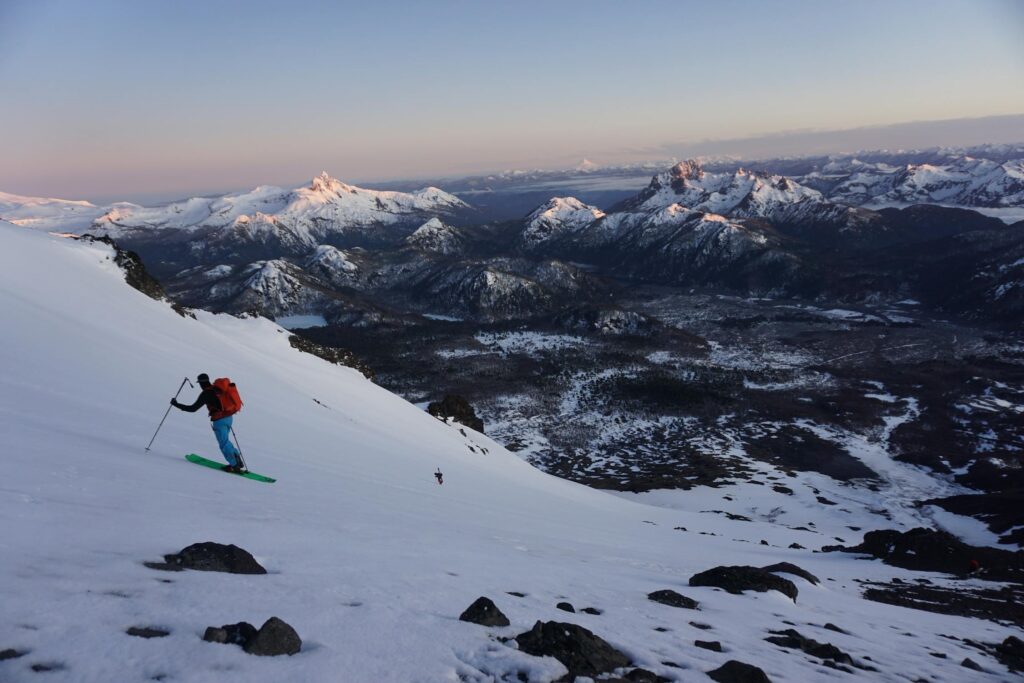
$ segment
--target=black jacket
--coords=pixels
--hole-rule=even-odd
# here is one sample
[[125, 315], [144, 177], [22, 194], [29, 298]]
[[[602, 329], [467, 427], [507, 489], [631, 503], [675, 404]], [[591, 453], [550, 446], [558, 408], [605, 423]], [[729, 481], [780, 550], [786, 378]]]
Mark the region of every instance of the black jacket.
[[202, 390], [197, 399], [192, 405], [184, 405], [174, 400], [173, 405], [182, 410], [188, 412], [197, 412], [201, 407], [206, 406], [209, 412], [211, 421], [216, 419], [216, 415], [221, 411], [221, 404], [215, 390], [212, 386]]

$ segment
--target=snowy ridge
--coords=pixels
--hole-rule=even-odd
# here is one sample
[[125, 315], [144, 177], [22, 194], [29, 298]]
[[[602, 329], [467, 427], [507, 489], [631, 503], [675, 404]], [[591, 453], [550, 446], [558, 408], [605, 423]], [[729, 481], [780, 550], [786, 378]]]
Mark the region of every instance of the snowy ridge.
[[732, 218], [761, 218], [778, 223], [800, 224], [807, 223], [843, 223], [855, 221], [853, 210], [827, 201], [820, 192], [804, 186], [784, 176], [763, 174], [740, 169], [731, 173], [713, 173], [705, 171], [699, 162], [690, 160], [681, 162], [668, 171], [655, 175], [648, 188], [636, 198], [623, 204], [622, 209], [650, 213], [676, 204], [692, 210], [723, 215]]
[[27, 227], [39, 227], [49, 230], [65, 232], [76, 232], [85, 229], [97, 218], [105, 213], [108, 209], [94, 205], [89, 202], [47, 198], [29, 197], [0, 192], [0, 220]]
[[338, 232], [397, 224], [436, 214], [446, 215], [469, 207], [458, 198], [435, 187], [429, 187], [410, 193], [370, 190], [343, 183], [324, 172], [313, 179], [309, 185], [292, 190], [267, 185], [245, 192], [212, 197], [195, 197], [158, 207], [146, 207], [124, 202], [102, 207], [80, 202], [0, 195], [0, 216], [22, 225], [50, 230], [96, 233], [117, 236], [145, 231], [169, 229], [190, 232], [205, 231], [259, 243], [278, 241], [287, 246], [312, 248], [327, 235]]
[[584, 228], [605, 215], [600, 209], [587, 205], [573, 197], [556, 197], [537, 208], [526, 219], [526, 225], [520, 238], [526, 248], [533, 248], [564, 235]]
[[962, 157], [945, 164], [909, 164], [899, 167], [894, 167], [882, 162], [865, 164], [856, 159], [830, 163], [818, 177], [828, 175], [842, 180], [829, 193], [829, 199], [853, 205], [930, 203], [958, 206], [997, 208], [1024, 207], [1024, 158], [1000, 163], [991, 160]]
[[434, 216], [406, 238], [406, 244], [421, 250], [445, 255], [449, 255], [461, 252], [463, 245], [462, 237], [450, 226], [444, 223], [438, 218]]
[[[192, 320], [126, 286], [109, 248], [0, 224], [0, 304], [6, 316], [0, 343], [0, 426], [5, 436], [5, 479], [0, 514], [18, 523], [6, 532], [0, 562], [0, 644], [29, 653], [0, 663], [3, 680], [36, 681], [31, 664], [54, 664], [47, 681], [91, 681], [166, 679], [194, 681], [424, 681], [557, 680], [567, 669], [554, 659], [533, 657], [497, 640], [525, 632], [538, 620], [576, 622], [607, 640], [637, 665], [673, 681], [698, 679], [730, 658], [755, 663], [775, 681], [833, 681], [837, 673], [812, 658], [765, 643], [765, 635], [791, 621], [801, 632], [871, 660], [873, 681], [906, 681], [906, 673], [949, 681], [964, 675], [958, 662], [968, 655], [1005, 678], [1005, 668], [948, 636], [994, 642], [1014, 633], [1006, 626], [865, 602], [854, 579], [912, 579], [916, 574], [843, 555], [821, 555], [785, 547], [807, 536], [782, 526], [638, 504], [545, 475], [482, 435], [448, 426], [364, 379], [359, 373], [293, 350], [284, 331], [269, 321], [200, 313]], [[181, 456], [189, 451], [215, 455], [206, 418], [173, 412], [149, 455], [142, 451], [181, 376], [205, 371], [235, 379], [247, 404], [234, 423], [251, 468], [279, 478], [275, 485], [263, 485], [189, 465]], [[823, 579], [818, 586], [793, 577], [801, 592], [795, 602], [775, 592], [738, 595], [685, 585], [687, 577], [716, 565], [765, 565], [793, 561]], [[266, 576], [235, 576], [206, 572], [160, 574], [140, 564], [205, 539], [238, 544], [270, 570]], [[236, 647], [202, 642], [204, 627], [243, 620], [260, 623], [273, 614], [293, 625], [304, 640], [303, 652], [291, 657], [252, 657]], [[480, 595], [490, 596], [512, 621], [509, 627], [490, 629], [457, 621], [459, 613]], [[647, 593], [673, 588], [701, 602], [699, 613], [655, 604]], [[123, 633], [132, 625], [162, 625], [171, 635], [145, 641]], [[603, 609], [603, 615], [569, 614], [554, 607], [560, 599]], [[691, 641], [710, 637], [726, 646], [722, 653], [695, 648]], [[438, 466], [446, 474], [443, 488], [430, 475]], [[688, 625], [691, 618], [712, 627], [708, 632]], [[850, 633], [822, 629], [831, 621]], [[33, 278], [40, 268], [53, 277]]]

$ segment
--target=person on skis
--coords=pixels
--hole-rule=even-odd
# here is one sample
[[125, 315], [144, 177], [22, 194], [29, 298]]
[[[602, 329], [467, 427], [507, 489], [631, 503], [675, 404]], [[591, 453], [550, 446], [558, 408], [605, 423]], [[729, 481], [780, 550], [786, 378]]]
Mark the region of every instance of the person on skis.
[[220, 390], [211, 383], [209, 377], [206, 373], [198, 374], [197, 381], [201, 388], [201, 392], [195, 402], [190, 405], [181, 404], [175, 399], [171, 399], [171, 405], [183, 411], [190, 412], [195, 412], [205, 405], [208, 410], [212, 428], [216, 436], [219, 447], [228, 464], [223, 469], [228, 472], [241, 474], [247, 471], [239, 451], [231, 441], [230, 437], [233, 419], [232, 414], [227, 414], [222, 407], [221, 394]]

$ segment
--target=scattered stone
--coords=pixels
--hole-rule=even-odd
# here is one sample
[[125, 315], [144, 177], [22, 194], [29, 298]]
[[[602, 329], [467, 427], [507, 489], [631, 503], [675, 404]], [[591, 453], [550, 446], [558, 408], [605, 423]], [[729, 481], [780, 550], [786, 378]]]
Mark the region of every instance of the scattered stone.
[[674, 607], [688, 609], [699, 609], [699, 604], [697, 601], [682, 595], [677, 592], [670, 589], [665, 589], [650, 593], [647, 597], [651, 600], [659, 603]]
[[148, 567], [152, 568], [176, 570], [189, 569], [200, 571], [211, 571], [237, 574], [260, 575], [268, 573], [251, 554], [236, 545], [227, 545], [211, 542], [191, 544], [178, 553], [163, 556], [167, 566], [155, 566], [159, 563], [145, 563]]
[[699, 622], [693, 621], [687, 622], [693, 627], [702, 630], [712, 630], [713, 627], [711, 625]]
[[571, 613], [575, 613], [576, 611], [572, 604], [567, 602], [560, 602], [556, 604], [556, 608], [563, 611]]
[[0, 651], [0, 661], [19, 658], [29, 653], [29, 650], [19, 650], [10, 648]]
[[719, 683], [771, 683], [771, 681], [761, 668], [734, 660], [730, 660], [717, 669], [706, 673], [710, 678]]
[[838, 504], [833, 501], [823, 496], [818, 495], [820, 496], [816, 496], [817, 501], [822, 504], [832, 506]]
[[800, 650], [812, 656], [844, 664], [853, 664], [853, 659], [837, 647], [829, 643], [822, 643], [805, 637], [792, 628], [784, 631], [771, 631], [774, 635], [765, 639], [766, 641], [786, 648]]
[[568, 681], [578, 676], [592, 676], [628, 666], [630, 662], [628, 658], [605, 641], [588, 630], [575, 624], [556, 622], [545, 622], [537, 621], [531, 630], [516, 636], [520, 651], [537, 656], [552, 656], [568, 668]]
[[527, 597], [527, 594], [521, 592], [513, 591], [509, 591], [505, 593], [507, 594], [516, 597], [523, 598]]
[[235, 644], [241, 646], [247, 653], [260, 656], [293, 655], [301, 651], [301, 639], [291, 626], [277, 617], [270, 617], [258, 631], [254, 626], [246, 622], [216, 627], [207, 627], [203, 637], [203, 641], [225, 644]]
[[689, 530], [685, 527], [679, 526], [675, 527], [674, 526], [674, 530], [684, 531], [685, 532]]
[[782, 578], [764, 569], [750, 566], [719, 566], [692, 576], [689, 580], [689, 586], [709, 586], [721, 588], [732, 594], [742, 594], [746, 589], [764, 593], [769, 590], [777, 590], [795, 601], [799, 591], [794, 584], [787, 579]]
[[794, 495], [793, 489], [783, 485], [775, 485], [771, 488], [776, 492], [781, 493], [787, 495]]
[[723, 650], [721, 643], [718, 641], [709, 641], [695, 640], [693, 644], [697, 647], [712, 651], [721, 653]]
[[592, 615], [599, 615], [603, 614], [603, 610], [596, 608], [592, 607], [588, 607], [580, 610], [580, 612]]
[[942, 659], [947, 659], [948, 657], [945, 653], [933, 652], [932, 652], [927, 653], [931, 656]]
[[812, 574], [794, 564], [787, 562], [781, 562], [761, 568], [766, 571], [776, 573], [783, 573], [792, 574], [800, 577], [815, 585], [819, 584], [820, 580]]
[[654, 627], [655, 631], [663, 633], [671, 631], [671, 629], [664, 627], [658, 626], [660, 627]]
[[253, 625], [246, 622], [240, 622], [235, 624], [227, 625], [220, 627], [208, 627], [204, 633], [203, 640], [209, 642], [224, 644], [235, 644], [243, 647], [255, 637], [257, 630]]
[[301, 650], [302, 641], [293, 627], [277, 617], [270, 617], [251, 640], [243, 647], [247, 653], [259, 656], [295, 655]]
[[481, 597], [474, 601], [460, 616], [458, 620], [490, 627], [491, 626], [502, 627], [510, 625], [510, 621], [497, 607], [488, 597]]
[[31, 670], [38, 673], [47, 672], [61, 671], [65, 669], [65, 664], [58, 662], [42, 662], [31, 665]]
[[805, 547], [799, 544], [794, 542], [788, 546], [789, 549], [793, 549], [800, 550], [806, 549]]
[[129, 628], [125, 631], [128, 635], [147, 639], [165, 637], [171, 633], [164, 629], [149, 627], [138, 627], [134, 626]]
[[764, 546], [768, 546], [769, 544], [766, 540], [762, 539], [760, 542], [760, 545]]
[[436, 401], [429, 404], [426, 412], [436, 417], [443, 419], [449, 418], [478, 432], [484, 433], [484, 423], [476, 414], [474, 409], [464, 397], [452, 394], [446, 394], [441, 401]]
[[849, 632], [839, 627], [832, 623], [827, 623], [822, 627], [825, 629], [847, 635], [849, 635]]
[[984, 672], [984, 669], [980, 665], [969, 658], [965, 658], [961, 663], [961, 666], [972, 670], [980, 672]]

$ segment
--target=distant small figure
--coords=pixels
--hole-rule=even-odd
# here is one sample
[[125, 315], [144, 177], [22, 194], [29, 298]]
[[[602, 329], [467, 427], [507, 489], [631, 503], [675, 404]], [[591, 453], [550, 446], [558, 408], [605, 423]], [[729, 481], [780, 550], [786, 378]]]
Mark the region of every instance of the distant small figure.
[[975, 559], [971, 559], [968, 566], [969, 568], [969, 574], [974, 575], [980, 573], [980, 563]]
[[435, 477], [439, 485], [443, 485], [443, 474], [440, 470], [439, 467], [438, 469], [434, 474]]

